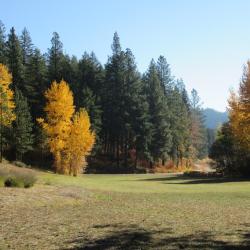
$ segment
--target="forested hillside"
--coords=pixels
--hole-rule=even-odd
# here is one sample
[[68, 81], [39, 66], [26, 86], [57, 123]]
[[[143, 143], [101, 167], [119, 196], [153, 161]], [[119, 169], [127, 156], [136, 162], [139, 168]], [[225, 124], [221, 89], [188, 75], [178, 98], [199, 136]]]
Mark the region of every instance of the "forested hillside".
[[[64, 169], [65, 164], [75, 164], [71, 154], [76, 151], [69, 147], [73, 143], [69, 139], [77, 129], [81, 129], [80, 122], [72, 125], [81, 118], [87, 122], [90, 116], [89, 136], [91, 132], [96, 141], [88, 162], [97, 164], [101, 161], [117, 167], [133, 167], [140, 166], [152, 168], [157, 165], [191, 166], [194, 159], [206, 157], [208, 146], [207, 137], [201, 103], [197, 91], [193, 89], [190, 95], [186, 89], [183, 80], [173, 77], [170, 66], [165, 57], [160, 55], [156, 60], [152, 59], [146, 72], [139, 72], [131, 49], [122, 49], [119, 36], [115, 32], [111, 46], [112, 52], [105, 65], [101, 64], [94, 53], [83, 52], [82, 58], [78, 58], [64, 53], [63, 44], [57, 32], [52, 33], [51, 43], [45, 55], [33, 44], [31, 36], [26, 28], [18, 35], [13, 27], [8, 33], [1, 22], [0, 29], [0, 60], [2, 73], [9, 76], [5, 79], [0, 75], [1, 96], [10, 98], [1, 98], [1, 108], [12, 115], [7, 123], [1, 118], [1, 155], [12, 160], [16, 159], [38, 164], [48, 164], [53, 160], [57, 169], [64, 173], [73, 173], [74, 171]], [[84, 156], [88, 155], [94, 141], [91, 139], [88, 149], [84, 151]], [[82, 107], [87, 111], [86, 120], [81, 114]], [[85, 139], [86, 133], [77, 139]], [[8, 89], [4, 88], [7, 81]]]
[[210, 108], [205, 108], [207, 109], [204, 109], [203, 113], [205, 117], [205, 126], [210, 129], [215, 129], [219, 126], [228, 121], [228, 113], [226, 112], [220, 112]]

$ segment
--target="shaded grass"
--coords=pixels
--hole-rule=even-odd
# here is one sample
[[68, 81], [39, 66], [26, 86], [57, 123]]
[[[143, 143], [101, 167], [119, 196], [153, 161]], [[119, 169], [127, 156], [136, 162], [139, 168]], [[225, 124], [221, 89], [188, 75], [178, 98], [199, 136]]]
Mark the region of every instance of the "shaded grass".
[[38, 184], [30, 189], [0, 189], [0, 241], [11, 249], [248, 249], [250, 245], [250, 182], [245, 181], [210, 183], [203, 182], [186, 184], [198, 179], [188, 178], [179, 175], [161, 174], [151, 175], [84, 175], [77, 178], [40, 172]]

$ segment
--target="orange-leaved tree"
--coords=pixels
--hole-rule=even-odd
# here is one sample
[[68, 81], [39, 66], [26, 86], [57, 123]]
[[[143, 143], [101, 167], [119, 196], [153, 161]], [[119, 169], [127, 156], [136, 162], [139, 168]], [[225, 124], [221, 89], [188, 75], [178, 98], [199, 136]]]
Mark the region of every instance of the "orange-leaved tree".
[[39, 118], [38, 121], [41, 124], [47, 135], [49, 148], [54, 157], [54, 165], [57, 173], [65, 173], [67, 172], [62, 163], [63, 152], [65, 148], [65, 144], [70, 131], [71, 123], [71, 119], [73, 114], [75, 110], [73, 103], [73, 95], [67, 83], [63, 80], [59, 83], [54, 81], [49, 89], [45, 93], [45, 97], [47, 101], [45, 108], [46, 115], [46, 119]]
[[237, 142], [241, 147], [250, 151], [250, 61], [248, 61], [247, 65], [244, 70], [244, 72], [240, 86], [238, 94], [231, 92], [231, 95], [229, 99], [229, 111], [230, 125], [234, 136]]
[[89, 117], [87, 112], [84, 108], [74, 115], [70, 129], [69, 135], [66, 141], [65, 158], [65, 165], [68, 166], [68, 174], [76, 176], [86, 164], [86, 156], [89, 155], [94, 144], [95, 140], [95, 136], [94, 132], [91, 132], [90, 127], [91, 126]]

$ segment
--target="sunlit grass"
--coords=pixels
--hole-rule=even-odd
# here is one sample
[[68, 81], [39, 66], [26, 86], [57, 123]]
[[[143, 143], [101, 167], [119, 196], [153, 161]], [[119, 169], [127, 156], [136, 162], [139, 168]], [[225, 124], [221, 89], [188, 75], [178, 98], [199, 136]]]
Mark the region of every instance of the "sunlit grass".
[[219, 249], [250, 245], [247, 235], [250, 231], [250, 181], [231, 181], [222, 179], [200, 178], [185, 178], [181, 175], [167, 174], [117, 175], [82, 175], [78, 177], [65, 176], [47, 172], [38, 172], [38, 181], [32, 189], [0, 189], [1, 208], [0, 219], [0, 244], [9, 245], [11, 249], [83, 249], [87, 246], [91, 249], [118, 249], [121, 245], [123, 249], [158, 249], [210, 249], [214, 248]]
[[233, 195], [236, 193], [249, 193], [245, 191], [250, 190], [250, 181], [222, 181], [207, 183], [205, 178], [197, 178], [193, 179], [187, 177], [183, 178], [181, 174], [141, 174], [135, 175], [131, 174], [117, 175], [83, 175], [76, 177], [67, 176], [49, 173], [41, 173], [40, 178], [40, 183], [49, 183], [54, 185], [71, 186], [75, 186], [104, 191], [126, 192], [135, 193], [177, 193], [186, 194], [211, 193], [211, 195], [225, 194], [225, 193]]

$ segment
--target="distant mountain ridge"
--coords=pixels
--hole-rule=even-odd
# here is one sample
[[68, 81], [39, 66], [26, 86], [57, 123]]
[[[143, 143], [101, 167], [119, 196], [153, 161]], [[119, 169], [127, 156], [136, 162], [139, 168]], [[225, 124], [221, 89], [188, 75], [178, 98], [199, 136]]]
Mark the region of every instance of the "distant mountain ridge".
[[203, 113], [205, 117], [205, 125], [206, 127], [211, 129], [215, 129], [220, 125], [227, 121], [228, 121], [228, 113], [227, 111], [223, 112], [220, 112], [210, 108], [207, 108], [203, 110]]

